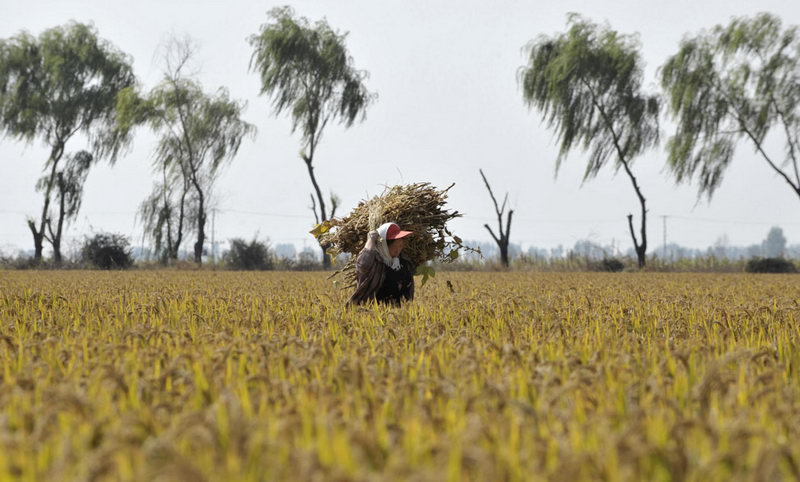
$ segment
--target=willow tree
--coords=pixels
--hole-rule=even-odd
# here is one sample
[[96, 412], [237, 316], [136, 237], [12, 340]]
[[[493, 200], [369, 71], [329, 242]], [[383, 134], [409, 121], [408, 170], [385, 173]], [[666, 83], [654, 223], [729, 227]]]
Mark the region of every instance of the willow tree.
[[[337, 202], [335, 196], [331, 195], [330, 212], [326, 208], [326, 202], [314, 172], [314, 160], [324, 130], [331, 121], [338, 121], [350, 128], [357, 119], [363, 120], [368, 105], [375, 96], [369, 93], [363, 82], [367, 74], [355, 68], [345, 44], [346, 35], [333, 30], [325, 20], [311, 24], [305, 17], [296, 17], [290, 6], [272, 9], [269, 13], [270, 22], [262, 25], [259, 33], [249, 38], [253, 51], [250, 68], [258, 73], [261, 79], [261, 94], [271, 98], [275, 116], [289, 110], [293, 124], [293, 132], [299, 129], [302, 135], [302, 148], [300, 156], [306, 166], [316, 197], [312, 193], [312, 208], [317, 222], [323, 222], [333, 216]], [[321, 245], [323, 252], [323, 263], [326, 268], [330, 266], [330, 259], [325, 254], [327, 246]]]
[[[234, 158], [244, 138], [255, 135], [255, 127], [241, 119], [246, 104], [230, 99], [226, 89], [221, 88], [212, 94], [205, 93], [192, 72], [186, 71], [194, 52], [190, 40], [172, 40], [165, 45], [165, 67], [162, 81], [143, 97], [130, 90], [121, 98], [125, 129], [144, 121], [160, 136], [155, 152], [155, 167], [162, 179], [140, 209], [140, 217], [145, 223], [145, 230], [160, 244], [161, 239], [168, 238], [169, 257], [176, 257], [183, 231], [181, 226], [189, 219], [194, 220], [194, 261], [201, 264], [206, 235], [205, 227], [214, 184], [224, 166]], [[173, 192], [178, 192], [177, 203]]]
[[[37, 185], [44, 196], [40, 219], [28, 219], [28, 226], [33, 236], [35, 261], [41, 261], [44, 241], [49, 240], [53, 246], [55, 260], [60, 262], [60, 231], [64, 221], [73, 215], [59, 217], [57, 230], [52, 232], [51, 201], [54, 189], [58, 189], [60, 167], [65, 158], [68, 145], [76, 135], [83, 134], [88, 141], [88, 147], [90, 164], [105, 159], [113, 164], [122, 148], [128, 143], [129, 137], [116, 129], [117, 99], [121, 91], [136, 84], [130, 58], [107, 41], [99, 38], [94, 27], [74, 22], [46, 30], [36, 38], [25, 32], [7, 39], [0, 39], [0, 132], [13, 138], [30, 142], [39, 139], [50, 149], [44, 164], [45, 175]], [[81, 167], [88, 170], [89, 164]]]
[[520, 69], [519, 75], [526, 104], [538, 110], [549, 127], [554, 128], [561, 147], [556, 162], [556, 172], [567, 155], [577, 147], [589, 152], [583, 181], [591, 180], [610, 162], [616, 172], [622, 169], [630, 181], [640, 204], [640, 227], [638, 240], [635, 232], [632, 213], [627, 215], [628, 225], [640, 268], [645, 266], [647, 245], [646, 219], [647, 215], [646, 200], [632, 168], [633, 161], [645, 151], [657, 144], [659, 137], [659, 102], [657, 97], [645, 94], [641, 86], [643, 67], [637, 37], [620, 34], [606, 26], [594, 24], [572, 13], [568, 18], [568, 29], [566, 33], [540, 37], [528, 44], [528, 64]]
[[[668, 95], [670, 111], [677, 123], [675, 135], [668, 140], [669, 166], [678, 181], [699, 180], [699, 195], [706, 194], [709, 199], [722, 181], [725, 170], [731, 163], [737, 144], [743, 140], [751, 145], [766, 167], [787, 183], [795, 194], [800, 197], [800, 169], [797, 162], [800, 151], [800, 32], [795, 25], [784, 29], [776, 16], [761, 14], [754, 17], [734, 18], [728, 26], [717, 26], [711, 30], [682, 40], [678, 53], [669, 58], [661, 70], [661, 83]], [[785, 143], [783, 159], [768, 150], [764, 140], [773, 133]]]

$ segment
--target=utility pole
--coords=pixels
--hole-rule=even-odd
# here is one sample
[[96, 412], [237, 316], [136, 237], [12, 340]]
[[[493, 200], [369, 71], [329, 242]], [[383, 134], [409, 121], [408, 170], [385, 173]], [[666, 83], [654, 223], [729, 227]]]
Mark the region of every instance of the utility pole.
[[664, 257], [666, 260], [667, 256], [667, 219], [668, 215], [662, 215], [663, 241], [663, 245]]

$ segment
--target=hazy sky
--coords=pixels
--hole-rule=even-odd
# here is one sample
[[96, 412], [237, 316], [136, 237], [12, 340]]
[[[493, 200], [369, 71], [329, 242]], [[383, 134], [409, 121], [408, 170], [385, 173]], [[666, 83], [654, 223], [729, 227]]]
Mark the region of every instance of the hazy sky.
[[[289, 2], [299, 14], [314, 20], [325, 17], [334, 28], [349, 32], [347, 44], [358, 68], [369, 71], [368, 87], [379, 95], [363, 123], [346, 130], [334, 124], [327, 129], [317, 155], [316, 172], [324, 191], [340, 194], [346, 211], [366, 196], [380, 193], [383, 185], [427, 181], [443, 187], [455, 181], [450, 199], [451, 207], [467, 214], [452, 227], [464, 239], [490, 239], [482, 224], [493, 221], [493, 209], [477, 170], [483, 168], [498, 195], [508, 190], [515, 215], [511, 241], [543, 247], [570, 246], [580, 238], [631, 247], [625, 216], [632, 211], [638, 220], [639, 207], [627, 176], [608, 170], [582, 187], [583, 153], [576, 153], [566, 160], [558, 177], [554, 178], [555, 141], [537, 113], [524, 107], [515, 74], [525, 60], [522, 47], [536, 36], [564, 31], [567, 12], [578, 12], [595, 21], [606, 21], [622, 33], [640, 33], [648, 88], [655, 90], [655, 70], [676, 50], [680, 37], [743, 15], [766, 11], [779, 15], [786, 24], [800, 24], [800, 3], [795, 0], [549, 1], [318, 0]], [[0, 37], [5, 38], [26, 30], [37, 36], [42, 30], [72, 20], [95, 23], [100, 35], [133, 57], [135, 72], [146, 89], [159, 82], [161, 67], [154, 53], [169, 34], [189, 35], [197, 42], [201, 81], [208, 92], [225, 85], [233, 97], [249, 102], [244, 118], [258, 127], [257, 140], [245, 142], [217, 185], [216, 239], [260, 235], [276, 243], [315, 244], [308, 232], [313, 222], [308, 200], [312, 188], [304, 165], [298, 157], [300, 136], [291, 134], [288, 117], [274, 118], [268, 99], [258, 96], [259, 79], [247, 69], [252, 50], [246, 39], [267, 21], [266, 11], [287, 2], [223, 1], [0, 0]], [[741, 144], [724, 182], [711, 202], [698, 201], [694, 186], [676, 186], [664, 170], [664, 152], [656, 149], [636, 161], [634, 168], [648, 202], [650, 247], [662, 244], [662, 215], [668, 215], [668, 241], [703, 248], [725, 234], [733, 245], [760, 242], [772, 224], [782, 225], [790, 243], [800, 243], [800, 203], [783, 181], [771, 173], [749, 144]], [[132, 150], [113, 167], [99, 165], [89, 174], [81, 215], [67, 232], [73, 238], [92, 231], [118, 231], [141, 240], [141, 228], [135, 224], [135, 211], [151, 189], [153, 136], [144, 128], [138, 132]], [[28, 145], [0, 137], [0, 248], [33, 246], [24, 218], [41, 213], [42, 195], [33, 191], [48, 152], [39, 142]], [[771, 142], [770, 149], [782, 159], [782, 142]], [[79, 138], [67, 146], [68, 151], [85, 147]]]

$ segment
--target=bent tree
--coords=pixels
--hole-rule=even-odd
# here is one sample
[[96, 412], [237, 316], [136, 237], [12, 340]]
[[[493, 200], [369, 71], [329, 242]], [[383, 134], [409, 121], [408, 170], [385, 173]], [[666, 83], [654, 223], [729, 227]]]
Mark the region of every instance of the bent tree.
[[[800, 155], [800, 30], [795, 26], [783, 29], [779, 18], [769, 14], [761, 14], [754, 17], [734, 18], [728, 26], [717, 26], [712, 30], [682, 40], [678, 53], [668, 59], [660, 71], [662, 85], [668, 95], [669, 109], [677, 124], [676, 132], [668, 142], [668, 165], [678, 182], [699, 179], [698, 195], [710, 198], [722, 181], [725, 169], [731, 164], [736, 145], [742, 140], [750, 144], [766, 168], [778, 175], [800, 198], [800, 167], [797, 160]], [[783, 160], [769, 150], [764, 141], [773, 133], [785, 143]]]
[[[76, 215], [80, 203], [72, 204], [75, 213], [58, 215], [56, 230], [52, 230], [51, 197], [55, 189], [59, 191], [60, 201], [59, 213], [67, 206], [66, 198], [74, 196], [61, 184], [68, 173], [58, 169], [65, 157], [68, 143], [79, 133], [88, 138], [89, 158], [77, 153], [70, 158], [81, 161], [70, 168], [80, 167], [80, 175], [75, 180], [82, 179], [92, 164], [104, 159], [113, 164], [122, 148], [128, 144], [130, 138], [116, 129], [116, 106], [119, 92], [136, 84], [130, 58], [107, 41], [99, 38], [93, 26], [74, 22], [46, 30], [36, 37], [24, 32], [7, 39], [0, 39], [0, 132], [13, 138], [30, 142], [39, 138], [50, 150], [44, 165], [44, 176], [36, 186], [45, 196], [40, 218], [27, 220], [34, 242], [34, 259], [41, 262], [45, 239], [52, 244], [55, 262], [61, 261], [61, 234], [64, 222]], [[69, 189], [82, 189], [82, 181], [70, 185]]]
[[[312, 193], [312, 207], [318, 224], [334, 216], [337, 198], [332, 194], [330, 211], [326, 210], [326, 202], [315, 175], [313, 162], [325, 127], [332, 121], [338, 121], [350, 128], [357, 119], [363, 119], [369, 104], [375, 97], [368, 92], [363, 82], [368, 73], [356, 69], [345, 45], [346, 34], [341, 34], [331, 28], [325, 20], [310, 24], [305, 17], [296, 17], [290, 7], [273, 8], [269, 13], [270, 22], [262, 25], [258, 34], [250, 36], [249, 40], [254, 49], [250, 67], [258, 73], [261, 79], [261, 94], [271, 97], [275, 116], [289, 110], [293, 123], [292, 131], [299, 129], [302, 135], [302, 148], [300, 156], [306, 166], [316, 197]], [[329, 269], [331, 262], [326, 253], [328, 246], [321, 244], [324, 267]]]
[[606, 26], [600, 26], [573, 14], [568, 17], [568, 29], [566, 33], [540, 37], [528, 44], [528, 63], [520, 69], [519, 75], [525, 103], [539, 111], [549, 127], [554, 128], [561, 147], [556, 162], [556, 174], [564, 157], [577, 147], [590, 152], [583, 181], [594, 178], [605, 165], [612, 161], [615, 171], [623, 170], [629, 179], [639, 202], [641, 213], [638, 239], [635, 232], [632, 213], [627, 216], [628, 225], [640, 268], [646, 265], [647, 237], [646, 225], [647, 217], [646, 200], [631, 165], [638, 156], [659, 142], [659, 99], [642, 92], [642, 64], [637, 37], [620, 34]]

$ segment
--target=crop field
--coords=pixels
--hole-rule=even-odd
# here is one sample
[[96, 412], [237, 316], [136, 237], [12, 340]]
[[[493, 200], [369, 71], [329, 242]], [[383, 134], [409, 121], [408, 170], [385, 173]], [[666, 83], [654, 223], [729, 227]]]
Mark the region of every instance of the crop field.
[[345, 293], [335, 289], [322, 273], [148, 272], [0, 272], [0, 480], [721, 480], [788, 480], [800, 477], [800, 286], [796, 276], [675, 274], [440, 273], [417, 292], [415, 303], [400, 307], [344, 308]]

